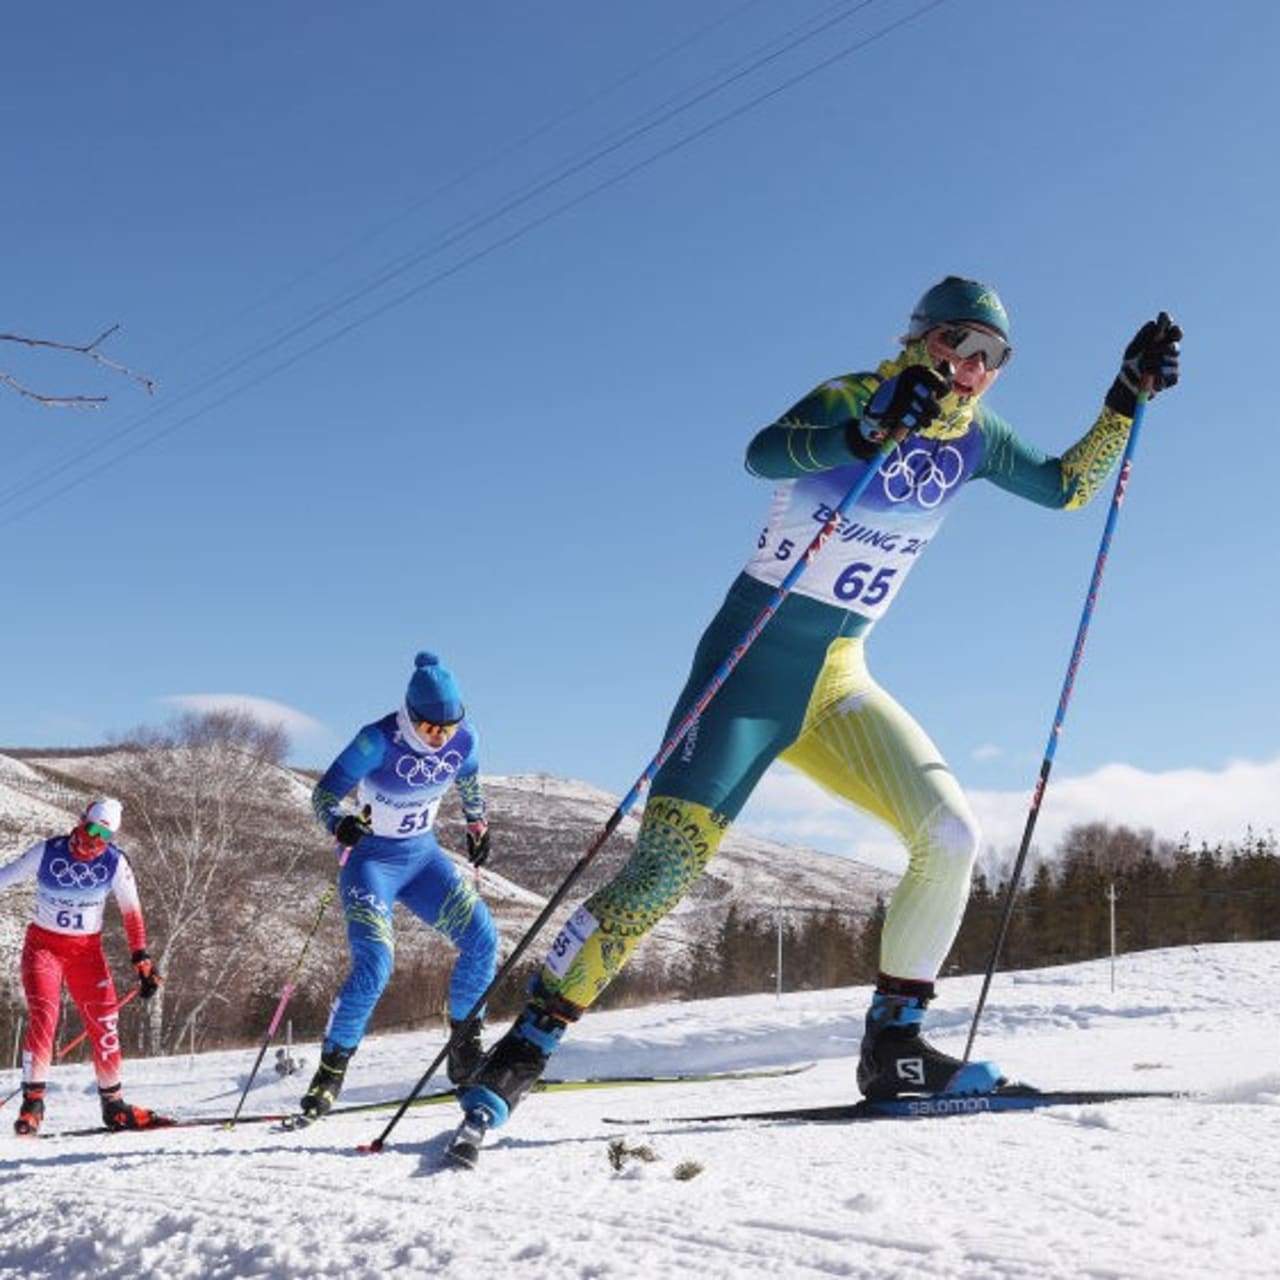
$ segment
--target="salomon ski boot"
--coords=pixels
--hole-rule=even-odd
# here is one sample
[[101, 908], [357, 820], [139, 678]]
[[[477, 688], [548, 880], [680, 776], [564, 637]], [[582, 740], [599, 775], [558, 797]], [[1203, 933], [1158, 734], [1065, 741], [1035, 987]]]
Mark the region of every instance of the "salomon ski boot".
[[448, 1079], [456, 1088], [471, 1083], [484, 1060], [484, 1051], [481, 1039], [484, 1018], [477, 1016], [463, 1020], [450, 1020], [451, 1034], [446, 1069]]
[[22, 1136], [33, 1136], [37, 1135], [44, 1117], [44, 1098], [45, 1086], [41, 1084], [24, 1085], [21, 1105], [13, 1126], [15, 1134]]
[[882, 977], [867, 1015], [857, 1074], [858, 1087], [867, 1099], [887, 1099], [905, 1094], [990, 1093], [1002, 1083], [1002, 1075], [993, 1062], [968, 1063], [937, 1050], [919, 1034], [924, 1012], [935, 991], [932, 983]]
[[299, 1105], [303, 1115], [312, 1120], [320, 1118], [328, 1114], [340, 1095], [347, 1067], [355, 1049], [334, 1044], [324, 1048], [321, 1054], [320, 1063]]

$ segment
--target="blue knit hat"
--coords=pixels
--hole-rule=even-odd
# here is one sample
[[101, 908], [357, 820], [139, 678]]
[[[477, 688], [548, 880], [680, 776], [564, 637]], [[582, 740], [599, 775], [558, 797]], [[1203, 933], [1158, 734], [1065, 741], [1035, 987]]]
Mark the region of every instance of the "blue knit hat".
[[424, 651], [417, 654], [415, 661], [415, 671], [409, 683], [405, 700], [407, 709], [414, 720], [435, 723], [450, 723], [463, 719], [464, 707], [455, 677], [433, 652]]

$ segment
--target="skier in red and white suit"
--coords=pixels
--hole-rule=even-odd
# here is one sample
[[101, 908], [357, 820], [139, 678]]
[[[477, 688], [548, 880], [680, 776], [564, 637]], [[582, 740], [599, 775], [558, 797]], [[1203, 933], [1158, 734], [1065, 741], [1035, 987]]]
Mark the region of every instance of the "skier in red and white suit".
[[112, 842], [122, 820], [122, 805], [112, 797], [94, 799], [70, 834], [39, 841], [0, 870], [0, 889], [35, 879], [36, 891], [32, 920], [27, 929], [21, 960], [21, 973], [28, 1010], [28, 1024], [23, 1046], [23, 1102], [13, 1128], [23, 1136], [37, 1133], [44, 1114], [44, 1097], [53, 1051], [64, 982], [91, 1040], [104, 1122], [109, 1128], [146, 1128], [157, 1120], [149, 1110], [124, 1103], [121, 1093], [121, 1050], [117, 1024], [119, 1003], [101, 942], [105, 905], [109, 893], [117, 899], [143, 1000], [153, 995], [161, 982], [146, 949], [146, 930], [134, 875], [124, 852]]

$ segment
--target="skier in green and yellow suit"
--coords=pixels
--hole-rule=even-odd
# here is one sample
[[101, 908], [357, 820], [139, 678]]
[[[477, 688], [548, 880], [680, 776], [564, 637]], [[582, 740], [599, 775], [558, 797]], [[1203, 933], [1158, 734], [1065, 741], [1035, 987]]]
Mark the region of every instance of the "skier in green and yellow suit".
[[490, 1126], [500, 1125], [541, 1073], [564, 1031], [603, 992], [641, 941], [696, 881], [769, 764], [779, 758], [894, 829], [908, 848], [908, 867], [886, 910], [878, 982], [867, 1020], [857, 1073], [865, 1095], [990, 1091], [1001, 1079], [993, 1063], [964, 1063], [935, 1049], [919, 1034], [923, 1013], [961, 921], [980, 838], [978, 825], [960, 786], [924, 730], [867, 672], [863, 642], [892, 601], [963, 484], [980, 478], [1043, 507], [1079, 509], [1098, 491], [1123, 450], [1143, 383], [1154, 393], [1177, 382], [1181, 332], [1166, 313], [1143, 325], [1125, 350], [1121, 369], [1090, 429], [1060, 457], [1047, 457], [1019, 440], [1008, 424], [981, 402], [1010, 356], [1008, 315], [993, 289], [974, 281], [951, 276], [926, 292], [914, 310], [901, 352], [871, 372], [826, 381], [751, 441], [746, 460], [751, 473], [780, 482], [755, 550], [700, 642], [668, 733], [759, 614], [790, 567], [870, 463], [886, 434], [908, 432], [656, 777], [633, 854], [623, 869], [566, 920], [533, 984], [529, 1002], [460, 1098], [465, 1111]]

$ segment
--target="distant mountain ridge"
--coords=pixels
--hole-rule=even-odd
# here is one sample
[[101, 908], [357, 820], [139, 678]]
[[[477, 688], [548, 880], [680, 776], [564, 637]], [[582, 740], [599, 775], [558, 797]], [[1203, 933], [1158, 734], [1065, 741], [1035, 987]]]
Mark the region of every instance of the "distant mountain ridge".
[[[897, 878], [875, 867], [730, 830], [718, 854], [684, 901], [661, 925], [641, 953], [674, 955], [688, 946], [706, 944], [734, 906], [742, 917], [772, 917], [780, 910], [789, 915], [827, 909], [865, 917], [891, 889]], [[493, 835], [493, 853], [480, 879], [480, 890], [494, 911], [507, 950], [515, 944], [563, 882], [616, 808], [618, 798], [589, 784], [541, 774], [482, 777]], [[108, 785], [114, 752], [110, 749], [52, 751], [15, 749], [0, 754], [0, 863], [10, 860], [36, 839], [70, 830], [88, 797]], [[531, 946], [530, 959], [536, 959], [569, 910], [621, 868], [633, 848], [639, 819], [630, 815], [596, 856], [548, 923], [546, 935]], [[322, 868], [324, 836], [315, 828], [307, 798], [315, 778], [300, 770], [284, 769], [288, 784], [278, 788], [277, 814], [282, 830], [314, 832]], [[15, 956], [27, 907], [16, 892], [0, 896], [0, 944], [7, 956]], [[453, 792], [442, 807], [437, 829], [442, 845], [465, 865], [462, 816]], [[402, 959], [414, 952], [430, 931], [401, 926], [398, 941]], [[340, 972], [345, 958], [336, 927], [323, 967]], [[121, 843], [129, 849], [129, 815], [126, 811]], [[146, 904], [146, 867], [140, 866], [139, 879]]]

